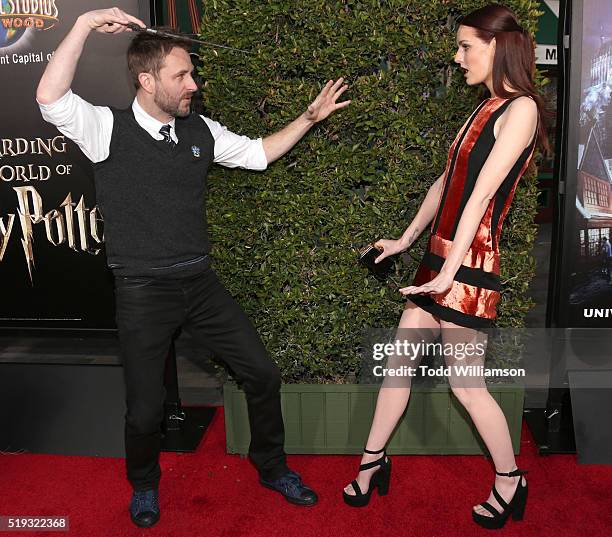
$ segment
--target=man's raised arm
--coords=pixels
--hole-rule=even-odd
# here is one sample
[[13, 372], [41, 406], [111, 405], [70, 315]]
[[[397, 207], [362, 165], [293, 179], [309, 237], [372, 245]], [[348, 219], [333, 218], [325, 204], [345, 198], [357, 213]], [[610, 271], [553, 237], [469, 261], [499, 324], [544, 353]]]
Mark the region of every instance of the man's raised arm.
[[74, 26], [58, 47], [48, 64], [38, 85], [36, 96], [37, 101], [42, 104], [51, 104], [67, 93], [71, 86], [79, 59], [88, 36], [92, 29], [102, 33], [109, 33], [114, 34], [129, 31], [125, 25], [130, 21], [145, 27], [143, 22], [117, 8], [91, 11], [79, 16]]

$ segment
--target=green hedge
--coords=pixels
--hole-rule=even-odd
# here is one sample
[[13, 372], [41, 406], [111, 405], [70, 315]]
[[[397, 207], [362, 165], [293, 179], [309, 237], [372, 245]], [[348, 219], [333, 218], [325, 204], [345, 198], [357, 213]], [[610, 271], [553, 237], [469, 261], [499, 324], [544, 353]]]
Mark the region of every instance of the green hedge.
[[[449, 145], [464, 121], [483, 96], [467, 85], [454, 62], [456, 17], [487, 3], [473, 0], [453, 1], [428, 0], [354, 1], [206, 0], [201, 38], [252, 51], [249, 55], [202, 48], [205, 113], [237, 132], [256, 138], [274, 132], [302, 113], [327, 80], [344, 75], [351, 87], [345, 94], [353, 103], [317, 126], [288, 154], [261, 173], [215, 167], [210, 175], [208, 213], [216, 270], [253, 321], [287, 382], [345, 382], [359, 367], [359, 349], [363, 327], [396, 327], [405, 300], [397, 291], [378, 282], [357, 266], [355, 248], [378, 238], [398, 238], [414, 216], [428, 188], [444, 169]], [[504, 289], [498, 311], [498, 326], [520, 326], [530, 303], [525, 293], [534, 271], [534, 261], [528, 254], [534, 240], [537, 187], [533, 170], [521, 182], [506, 221], [501, 249]], [[408, 253], [396, 261], [396, 280], [410, 284], [427, 239], [427, 231]], [[514, 0], [507, 3], [533, 33], [538, 13], [536, 0]]]

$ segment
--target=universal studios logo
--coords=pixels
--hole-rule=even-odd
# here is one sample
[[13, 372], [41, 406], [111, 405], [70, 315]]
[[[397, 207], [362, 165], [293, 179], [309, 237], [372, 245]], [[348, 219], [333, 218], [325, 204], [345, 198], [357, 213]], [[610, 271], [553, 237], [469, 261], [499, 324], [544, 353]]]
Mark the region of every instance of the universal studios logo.
[[0, 48], [11, 46], [19, 40], [27, 29], [31, 28], [39, 30], [46, 30], [54, 26], [58, 21], [58, 16], [59, 12], [54, 0], [0, 0]]

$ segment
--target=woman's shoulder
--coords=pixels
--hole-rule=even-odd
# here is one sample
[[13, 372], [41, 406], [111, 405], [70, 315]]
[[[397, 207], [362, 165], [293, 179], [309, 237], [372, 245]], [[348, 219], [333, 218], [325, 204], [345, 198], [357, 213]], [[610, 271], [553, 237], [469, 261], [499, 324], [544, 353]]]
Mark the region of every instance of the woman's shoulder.
[[518, 97], [512, 98], [510, 103], [500, 117], [495, 126], [497, 132], [494, 134], [497, 140], [503, 132], [508, 131], [510, 136], [523, 138], [523, 136], [528, 140], [533, 140], [538, 124], [538, 117], [539, 113], [536, 101], [528, 95], [524, 95]]
[[527, 95], [523, 95], [512, 99], [511, 103], [509, 105], [507, 110], [508, 114], [520, 116], [527, 118], [532, 117], [536, 117], [538, 113], [538, 109], [537, 104], [531, 96]]

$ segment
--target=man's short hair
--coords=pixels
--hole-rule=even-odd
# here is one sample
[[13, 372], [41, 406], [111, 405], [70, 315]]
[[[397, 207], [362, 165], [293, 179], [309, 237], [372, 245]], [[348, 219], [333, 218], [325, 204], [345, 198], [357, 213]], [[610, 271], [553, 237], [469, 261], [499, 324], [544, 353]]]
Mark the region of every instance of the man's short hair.
[[[150, 73], [157, 78], [159, 72], [163, 65], [165, 58], [171, 51], [175, 47], [181, 48], [190, 53], [192, 46], [188, 41], [178, 38], [164, 37], [144, 32], [138, 32], [132, 40], [127, 52], [127, 56], [128, 68], [132, 77], [133, 82], [136, 89], [140, 89], [139, 74], [145, 72]], [[171, 32], [177, 32], [173, 29], [168, 27], [153, 27], [157, 30]]]

